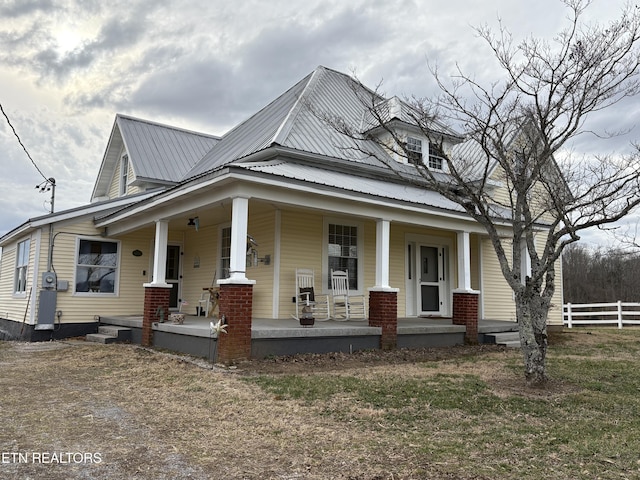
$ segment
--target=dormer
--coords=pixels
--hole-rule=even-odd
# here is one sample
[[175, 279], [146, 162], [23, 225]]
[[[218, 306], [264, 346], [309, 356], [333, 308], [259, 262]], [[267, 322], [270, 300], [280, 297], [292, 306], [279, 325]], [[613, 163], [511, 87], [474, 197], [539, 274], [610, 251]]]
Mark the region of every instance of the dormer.
[[462, 137], [445, 125], [425, 115], [397, 97], [393, 97], [381, 101], [375, 106], [375, 110], [366, 112], [363, 121], [362, 128], [369, 136], [373, 137], [385, 147], [392, 158], [396, 161], [403, 164], [423, 165], [431, 170], [441, 172], [447, 172], [447, 163], [445, 159], [453, 146], [462, 141]]

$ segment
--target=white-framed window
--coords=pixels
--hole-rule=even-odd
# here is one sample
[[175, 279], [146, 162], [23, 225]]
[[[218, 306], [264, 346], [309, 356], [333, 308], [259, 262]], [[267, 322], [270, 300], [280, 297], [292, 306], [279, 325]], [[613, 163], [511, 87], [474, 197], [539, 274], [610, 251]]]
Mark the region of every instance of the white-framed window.
[[407, 159], [409, 163], [417, 165], [422, 163], [422, 140], [412, 137], [408, 136], [406, 144], [407, 155]]
[[429, 158], [428, 165], [430, 169], [437, 170], [444, 170], [444, 165], [445, 163], [444, 158], [444, 154], [440, 146], [430, 141], [429, 148]]
[[222, 226], [219, 231], [219, 250], [220, 264], [219, 279], [225, 279], [230, 277], [230, 269], [231, 247], [231, 226]]
[[75, 293], [85, 294], [117, 294], [117, 285], [119, 262], [119, 242], [110, 240], [87, 238], [77, 238], [77, 248], [75, 282]]
[[356, 293], [363, 293], [363, 253], [364, 237], [362, 224], [344, 219], [325, 218], [324, 224], [323, 263], [323, 278], [328, 289], [331, 290], [331, 279], [330, 274], [331, 270], [340, 270], [348, 272], [349, 280], [349, 288]]
[[126, 195], [127, 191], [128, 174], [129, 168], [129, 163], [128, 154], [124, 153], [121, 158], [120, 171], [120, 184], [119, 188], [120, 196]]
[[30, 238], [17, 243], [16, 254], [16, 262], [14, 286], [14, 293], [19, 294], [24, 294], [26, 290], [28, 269], [30, 248]]

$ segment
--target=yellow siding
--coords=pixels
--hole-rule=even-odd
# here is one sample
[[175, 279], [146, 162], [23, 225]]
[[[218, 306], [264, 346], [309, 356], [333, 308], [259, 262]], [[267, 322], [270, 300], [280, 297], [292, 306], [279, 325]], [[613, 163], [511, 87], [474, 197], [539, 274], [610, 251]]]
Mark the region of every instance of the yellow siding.
[[295, 314], [295, 306], [292, 302], [292, 298], [295, 294], [295, 268], [312, 268], [315, 272], [315, 290], [320, 293], [330, 293], [321, 280], [322, 266], [322, 253], [323, 217], [319, 215], [313, 215], [308, 212], [294, 211], [283, 211], [281, 222], [281, 248], [280, 271], [280, 300], [279, 317], [285, 318]]
[[247, 278], [257, 281], [253, 289], [253, 316], [256, 318], [272, 318], [273, 314], [273, 286], [274, 268], [273, 257], [275, 249], [275, 231], [274, 227], [276, 216], [276, 212], [273, 208], [262, 209], [250, 208], [248, 227], [248, 232], [255, 240], [258, 245], [256, 248], [259, 258], [263, 258], [267, 254], [271, 255], [272, 260], [269, 266], [259, 261], [256, 266], [250, 261], [246, 271]]
[[376, 257], [376, 226], [375, 222], [364, 222], [364, 250], [363, 254], [364, 268], [364, 274], [363, 293], [367, 299], [367, 309], [368, 307], [368, 291], [367, 289], [375, 285], [375, 273], [376, 267], [375, 263]]
[[[150, 259], [153, 255], [151, 245], [154, 233], [153, 229], [141, 230], [118, 238], [119, 248], [118, 293], [114, 295], [86, 295], [74, 293], [74, 285], [77, 242], [78, 236], [90, 237], [101, 239], [99, 231], [94, 228], [91, 219], [76, 224], [57, 227], [54, 231], [55, 238], [53, 254], [53, 264], [59, 280], [67, 280], [69, 284], [68, 292], [59, 291], [57, 298], [57, 310], [62, 311], [61, 321], [67, 323], [93, 321], [95, 316], [142, 314], [144, 295], [143, 284], [149, 280]], [[142, 250], [142, 256], [136, 257], [131, 254], [133, 250]], [[106, 237], [105, 240], [115, 240]]]
[[480, 281], [480, 241], [478, 235], [470, 235], [470, 245], [471, 267], [471, 289], [479, 291], [481, 282]]
[[184, 255], [182, 256], [183, 264], [182, 270], [183, 274], [181, 298], [187, 302], [184, 311], [189, 314], [195, 314], [198, 301], [203, 293], [203, 288], [214, 286], [214, 277], [216, 270], [219, 253], [218, 240], [218, 226], [207, 226], [197, 231], [193, 230], [184, 236]]
[[[481, 244], [482, 266], [482, 288], [481, 292], [484, 309], [484, 318], [494, 320], [516, 321], [516, 317], [514, 297], [511, 289], [504, 278], [494, 249], [489, 239], [482, 239]], [[510, 245], [504, 242], [507, 257], [510, 258]]]
[[[253, 314], [256, 319], [273, 317], [274, 273], [279, 270], [278, 318], [287, 318], [294, 314], [295, 268], [313, 268], [316, 273], [316, 292], [331, 293], [322, 278], [325, 216], [304, 211], [281, 211], [280, 260], [276, 266], [276, 241], [279, 233], [274, 229], [278, 212], [272, 206], [252, 205], [249, 214], [248, 232], [255, 238], [259, 257], [271, 256], [271, 265], [259, 264], [247, 266], [247, 278], [255, 281]], [[102, 239], [90, 219], [55, 226], [54, 233], [53, 265], [59, 280], [69, 281], [69, 291], [59, 291], [57, 309], [62, 311], [62, 322], [90, 322], [97, 316], [142, 314], [144, 299], [144, 283], [151, 280], [154, 234], [153, 227], [118, 237], [120, 258], [117, 295], [75, 295], [74, 288], [78, 235]], [[182, 245], [182, 288], [180, 297], [187, 302], [186, 313], [193, 314], [204, 288], [213, 286], [219, 260], [219, 224], [194, 230], [169, 232], [169, 243]], [[471, 235], [471, 272], [472, 288], [481, 289], [485, 319], [515, 320], [515, 308], [511, 291], [503, 277], [490, 241]], [[390, 286], [398, 289], [398, 316], [406, 316], [406, 282], [407, 270], [406, 243], [407, 235], [423, 236], [450, 246], [449, 289], [456, 288], [456, 232], [407, 226], [392, 223], [390, 235]], [[0, 276], [0, 316], [21, 322], [27, 305], [26, 298], [15, 298], [11, 295], [15, 265], [15, 244], [4, 248]], [[367, 289], [375, 284], [376, 225], [374, 221], [364, 221], [360, 234], [363, 241], [363, 293], [368, 296]], [[48, 231], [41, 233], [42, 246], [38, 266], [39, 275], [47, 269]], [[561, 293], [559, 289], [553, 302], [558, 306], [550, 314], [550, 322], [561, 323], [560, 312]], [[36, 235], [32, 235], [30, 258], [35, 259]], [[30, 267], [28, 288], [32, 286], [34, 269]], [[133, 250], [140, 250], [143, 256], [132, 256]], [[39, 287], [35, 286], [34, 297]]]
[[121, 165], [121, 161], [116, 162], [116, 167], [112, 177], [110, 186], [108, 190], [108, 198], [113, 199], [119, 197], [119, 184]]
[[[142, 191], [142, 189], [141, 188], [136, 186], [128, 185], [126, 188], [126, 195], [130, 195], [138, 193]], [[131, 161], [129, 161], [128, 164], [128, 172], [127, 174], [128, 182], [131, 182], [135, 177], [135, 173], [133, 169], [133, 165]]]
[[503, 168], [498, 165], [490, 177], [492, 181], [500, 182], [502, 184], [498, 187], [496, 187], [492, 194], [493, 201], [510, 209], [511, 202], [510, 197], [510, 193], [508, 187], [506, 176]]
[[[406, 256], [406, 243], [405, 238], [406, 230], [402, 227], [398, 227], [392, 224], [390, 231], [389, 273], [389, 279], [390, 287], [399, 289], [397, 296], [397, 308], [398, 316], [402, 317], [406, 316], [406, 297], [405, 278], [407, 274], [406, 265], [407, 261]], [[375, 259], [375, 245], [373, 253]]]
[[[34, 270], [33, 265], [35, 258], [35, 254], [37, 247], [37, 234], [32, 234], [20, 238], [15, 242], [9, 246], [3, 247], [0, 268], [0, 318], [21, 322], [26, 319], [28, 324], [31, 313], [30, 291], [32, 296], [36, 294], [37, 287], [34, 283]], [[26, 290], [24, 294], [14, 294], [17, 244], [30, 238], [29, 261], [29, 267], [27, 273]]]

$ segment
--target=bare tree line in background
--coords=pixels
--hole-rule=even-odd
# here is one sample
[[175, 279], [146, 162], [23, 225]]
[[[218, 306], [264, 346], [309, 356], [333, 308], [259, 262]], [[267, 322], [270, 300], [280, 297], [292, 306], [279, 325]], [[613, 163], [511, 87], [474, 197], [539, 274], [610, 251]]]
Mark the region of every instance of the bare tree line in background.
[[640, 302], [640, 254], [621, 249], [591, 249], [579, 244], [572, 244], [566, 248], [563, 254], [563, 277], [564, 303], [609, 303], [618, 301], [631, 302]]

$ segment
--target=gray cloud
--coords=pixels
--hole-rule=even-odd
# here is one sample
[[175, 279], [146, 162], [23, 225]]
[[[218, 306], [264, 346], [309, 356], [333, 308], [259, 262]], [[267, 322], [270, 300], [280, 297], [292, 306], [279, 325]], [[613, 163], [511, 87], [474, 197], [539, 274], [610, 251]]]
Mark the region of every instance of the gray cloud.
[[[382, 91], [391, 95], [431, 96], [437, 91], [426, 62], [436, 62], [446, 76], [458, 65], [484, 83], [496, 75], [489, 49], [475, 35], [470, 25], [496, 24], [499, 15], [519, 38], [532, 32], [546, 35], [557, 29], [567, 13], [558, 0], [541, 0], [534, 4], [500, 0], [475, 3], [464, 0], [431, 3], [414, 0], [306, 0], [302, 3], [285, 0], [231, 2], [222, 0], [113, 0], [109, 2], [88, 2], [80, 0], [4, 0], [0, 8], [0, 74], [0, 98], [19, 128], [21, 136], [45, 172], [54, 172], [59, 184], [59, 209], [68, 208], [88, 201], [116, 111], [220, 135], [258, 110], [321, 64], [350, 74], [353, 70], [365, 84], [374, 87], [382, 80]], [[0, 188], [19, 190], [23, 195], [0, 199], [0, 235], [28, 217], [43, 214], [42, 197], [31, 191], [39, 177], [7, 130], [0, 126], [0, 169], [11, 174], [0, 177]], [[633, 126], [638, 115], [637, 100], [632, 99], [593, 119], [591, 125], [600, 132], [611, 125]], [[604, 152], [623, 148], [639, 135], [636, 131], [603, 143], [592, 136], [582, 136], [576, 144], [581, 151]], [[592, 19], [615, 15], [624, 1], [594, 2]], [[70, 36], [78, 42], [63, 44]]]
[[13, 18], [30, 15], [36, 12], [49, 12], [54, 9], [53, 0], [5, 0], [1, 6], [0, 4], [0, 16], [5, 17]]

